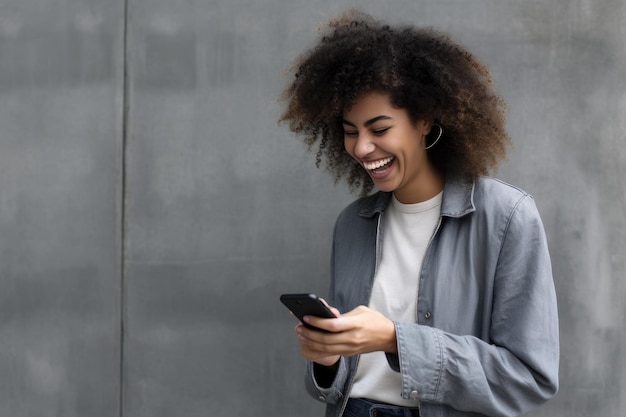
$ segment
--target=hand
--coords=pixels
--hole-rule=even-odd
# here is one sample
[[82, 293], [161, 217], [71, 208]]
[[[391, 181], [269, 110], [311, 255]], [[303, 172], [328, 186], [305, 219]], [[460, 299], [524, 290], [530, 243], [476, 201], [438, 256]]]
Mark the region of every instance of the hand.
[[[397, 353], [397, 344], [394, 323], [380, 313], [364, 306], [359, 306], [353, 310], [334, 319], [326, 319], [310, 316], [305, 316], [304, 321], [311, 325], [327, 331], [323, 332], [306, 328], [300, 322], [295, 328], [303, 357], [326, 366], [330, 366], [337, 362], [340, 356], [352, 356], [357, 354], [381, 351], [393, 353]], [[338, 314], [338, 310], [332, 310]]]
[[[321, 333], [318, 331], [309, 329], [302, 324], [299, 321], [294, 330], [298, 336], [299, 342], [301, 346], [301, 352], [304, 357], [321, 365], [325, 366], [330, 367], [334, 365], [339, 361], [340, 357], [339, 355], [328, 355], [321, 352], [315, 352], [307, 350], [300, 339], [300, 335], [303, 333], [302, 329], [309, 331], [314, 331], [317, 333]], [[332, 312], [336, 317], [342, 316], [338, 309], [329, 305], [324, 299], [320, 298], [320, 299]], [[305, 320], [311, 316], [306, 316]], [[333, 319], [326, 319], [329, 320], [335, 320]]]

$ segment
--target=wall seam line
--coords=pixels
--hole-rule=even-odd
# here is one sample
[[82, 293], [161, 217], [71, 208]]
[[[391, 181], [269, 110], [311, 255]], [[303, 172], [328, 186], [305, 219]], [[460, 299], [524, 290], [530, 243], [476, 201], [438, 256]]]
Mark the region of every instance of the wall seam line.
[[124, 0], [123, 5], [123, 45], [122, 49], [123, 71], [122, 89], [123, 101], [121, 161], [121, 220], [120, 265], [120, 315], [119, 319], [120, 333], [120, 338], [119, 343], [120, 349], [119, 356], [119, 417], [124, 417], [125, 394], [125, 334], [126, 330], [125, 326], [126, 312], [126, 277], [127, 243], [127, 202], [128, 196], [127, 177], [128, 159], [127, 161], [128, 141], [129, 103], [128, 79], [129, 81], [128, 66], [128, 46], [129, 4], [130, 0]]

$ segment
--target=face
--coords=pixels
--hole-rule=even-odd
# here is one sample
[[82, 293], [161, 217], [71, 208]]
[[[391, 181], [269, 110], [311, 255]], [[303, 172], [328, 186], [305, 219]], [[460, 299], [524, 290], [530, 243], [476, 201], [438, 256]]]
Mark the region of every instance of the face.
[[376, 92], [362, 94], [353, 107], [343, 113], [344, 145], [347, 152], [365, 168], [378, 190], [392, 192], [401, 203], [414, 203], [424, 201], [434, 196], [443, 189], [443, 178], [429, 161], [425, 147], [426, 136], [430, 131], [432, 123], [424, 120], [412, 121], [407, 111], [393, 106], [388, 95]]

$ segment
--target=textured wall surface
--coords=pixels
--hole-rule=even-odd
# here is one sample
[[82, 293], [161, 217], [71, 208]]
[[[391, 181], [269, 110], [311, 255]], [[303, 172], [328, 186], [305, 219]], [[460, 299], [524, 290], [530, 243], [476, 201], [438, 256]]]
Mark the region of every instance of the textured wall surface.
[[0, 416], [30, 416], [103, 417], [119, 415], [120, 379], [121, 245], [120, 213], [121, 156], [123, 104], [124, 5], [122, 1], [82, 2], [36, 0], [25, 2], [3, 0], [0, 4]]
[[285, 128], [276, 125], [281, 109], [277, 101], [285, 81], [283, 72], [301, 50], [315, 42], [317, 25], [354, 4], [391, 22], [411, 22], [449, 32], [490, 66], [499, 89], [510, 105], [509, 128], [515, 147], [497, 176], [534, 194], [543, 217], [550, 245], [561, 319], [561, 389], [558, 397], [532, 416], [570, 417], [597, 416], [622, 417], [626, 408], [625, 298], [626, 294], [626, 149], [626, 3], [620, 0], [492, 1], [446, 1], [200, 0], [2, 0], [0, 8], [0, 416], [109, 416], [142, 417], [229, 415], [320, 416], [324, 407], [306, 396], [302, 383], [303, 363], [292, 335], [293, 319], [277, 300], [281, 292], [327, 292], [332, 225], [338, 212], [354, 197], [315, 166], [314, 158]]

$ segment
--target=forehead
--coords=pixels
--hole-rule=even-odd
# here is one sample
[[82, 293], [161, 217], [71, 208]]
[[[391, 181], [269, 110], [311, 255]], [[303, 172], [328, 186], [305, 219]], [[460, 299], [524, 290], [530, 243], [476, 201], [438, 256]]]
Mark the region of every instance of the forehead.
[[375, 91], [360, 94], [354, 103], [351, 107], [344, 109], [343, 116], [345, 120], [356, 122], [366, 120], [383, 114], [392, 117], [399, 117], [407, 114], [406, 110], [393, 106], [390, 95], [389, 94]]

